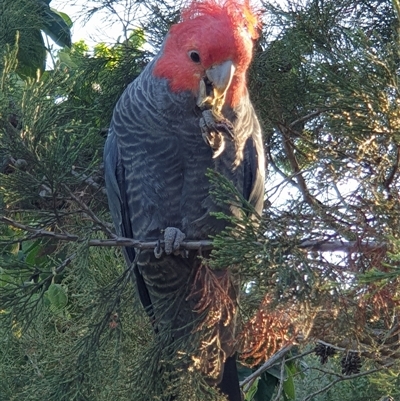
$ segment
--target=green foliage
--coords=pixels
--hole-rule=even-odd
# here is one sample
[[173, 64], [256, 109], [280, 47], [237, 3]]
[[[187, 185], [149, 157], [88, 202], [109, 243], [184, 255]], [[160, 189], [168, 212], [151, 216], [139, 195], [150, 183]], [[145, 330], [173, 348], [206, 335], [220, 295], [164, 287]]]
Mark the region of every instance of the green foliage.
[[[270, 173], [263, 216], [253, 216], [254, 210], [229, 182], [211, 172], [214, 196], [243, 213], [228, 219], [232, 226], [215, 238], [210, 267], [217, 270], [229, 266], [242, 281], [241, 314], [245, 325], [260, 308], [267, 295], [271, 301], [268, 312], [281, 314], [283, 319], [296, 310], [295, 322], [306, 341], [313, 337], [328, 340], [343, 347], [358, 348], [379, 363], [365, 362], [360, 377], [341, 377], [340, 357], [333, 357], [322, 368], [310, 355], [303, 358], [307, 366], [287, 361], [284, 372], [276, 366], [259, 377], [246, 393], [246, 400], [266, 401], [278, 397], [285, 400], [302, 400], [340, 378], [334, 386], [312, 397], [316, 400], [377, 400], [384, 395], [399, 396], [397, 366], [398, 333], [399, 189], [399, 16], [391, 1], [312, 1], [288, 3], [283, 7], [264, 2], [268, 23], [264, 25], [249, 78], [250, 91], [263, 126]], [[168, 29], [178, 19], [179, 1], [171, 5], [154, 0], [147, 4], [138, 28], [130, 30], [124, 25], [125, 40], [114, 44], [98, 43], [92, 51], [84, 42], [69, 43], [70, 18], [49, 8], [50, 1], [10, 0], [0, 3], [0, 211], [17, 224], [0, 221], [0, 396], [1, 400], [156, 400], [180, 391], [179, 400], [221, 400], [196, 373], [179, 371], [183, 356], [154, 340], [148, 319], [137, 305], [131, 279], [120, 250], [88, 246], [111, 236], [101, 165], [102, 150], [113, 107], [123, 90], [140, 72], [150, 58], [144, 48], [159, 46]], [[44, 71], [46, 51], [40, 30], [65, 47], [56, 54], [54, 70]], [[390, 362], [392, 367], [367, 376], [368, 370]], [[93, 2], [98, 9], [109, 9], [118, 2]], [[242, 380], [256, 368], [242, 368]], [[272, 327], [262, 327], [270, 339]], [[143, 2], [134, 2], [130, 5], [136, 10]], [[320, 314], [328, 319], [317, 325]], [[326, 249], [339, 251], [329, 255]], [[297, 331], [284, 332], [289, 337]]]
[[[34, 0], [24, 0], [17, 2], [11, 1], [3, 1], [0, 5], [1, 9], [0, 14], [0, 35], [2, 48], [4, 49], [6, 45], [13, 46], [18, 39], [19, 50], [18, 51], [18, 67], [17, 71], [23, 76], [35, 77], [37, 70], [43, 71], [45, 67], [46, 51], [43, 39], [40, 32], [40, 28], [42, 21], [40, 14], [40, 6], [38, 2]], [[21, 18], [22, 14], [25, 17]]]
[[69, 100], [75, 104], [93, 107], [102, 111], [92, 123], [104, 130], [108, 125], [111, 119], [113, 107], [125, 88], [138, 76], [142, 68], [147, 64], [148, 60], [146, 53], [141, 48], [145, 42], [142, 29], [137, 29], [129, 34], [129, 39], [110, 47], [104, 43], [100, 43], [95, 46], [91, 56], [88, 47], [82, 42], [74, 43], [71, 48], [62, 49], [59, 53], [60, 65], [67, 69], [70, 75], [75, 77], [75, 83], [72, 89], [73, 93]]
[[[398, 372], [390, 370], [385, 370], [381, 372], [374, 373], [369, 376], [363, 376], [347, 380], [339, 381], [326, 391], [319, 394], [315, 394], [310, 400], [317, 401], [339, 401], [343, 400], [350, 401], [355, 401], [370, 400], [377, 401], [384, 395], [389, 395], [396, 399], [399, 395], [398, 386]], [[304, 372], [304, 377], [294, 376], [298, 399], [303, 400], [308, 396], [329, 385], [337, 380], [337, 376], [340, 372], [340, 355], [334, 358], [330, 358], [324, 367], [311, 355], [304, 358], [307, 366]], [[364, 370], [368, 370], [374, 368], [368, 361], [364, 361]]]
[[44, 294], [44, 299], [48, 301], [49, 307], [51, 311], [56, 313], [63, 310], [66, 306], [68, 302], [68, 296], [65, 287], [60, 284], [51, 283], [49, 287]]
[[44, 21], [44, 25], [42, 29], [57, 45], [63, 47], [67, 46], [70, 47], [72, 43], [70, 29], [73, 24], [71, 20], [67, 14], [58, 11], [49, 7], [44, 7], [42, 14]]
[[[282, 370], [282, 361], [277, 363], [277, 364], [266, 370], [258, 377], [253, 381], [248, 389], [245, 393], [245, 401], [269, 401], [275, 399], [277, 396], [278, 388], [282, 386], [282, 395], [285, 401], [290, 400], [296, 400], [296, 395], [294, 378], [299, 372], [296, 364], [292, 362], [285, 363]], [[255, 368], [251, 369], [245, 366], [239, 364], [238, 369], [238, 375], [240, 380], [244, 380], [256, 370]]]
[[17, 2], [12, 0], [6, 0], [1, 2], [0, 7], [0, 46], [3, 50], [7, 46], [14, 46], [17, 42], [18, 48], [17, 56], [18, 64], [16, 72], [25, 78], [36, 78], [37, 72], [43, 72], [46, 66], [47, 50], [41, 31], [43, 31], [53, 39], [58, 46], [71, 46], [71, 42], [70, 27], [73, 25], [70, 19], [65, 13], [60, 13], [50, 8], [49, 3], [41, 0], [21, 0]]
[[[83, 252], [69, 267], [63, 279], [63, 285], [51, 283], [42, 300], [38, 302], [32, 312], [37, 315], [29, 327], [21, 332], [20, 327], [21, 316], [13, 316], [13, 332], [8, 332], [2, 323], [2, 345], [0, 353], [0, 375], [7, 399], [13, 399], [14, 395], [27, 400], [60, 400], [83, 399], [88, 396], [98, 400], [108, 400], [111, 394], [119, 394], [120, 400], [130, 400], [129, 376], [135, 362], [135, 348], [139, 355], [150, 338], [149, 327], [140, 310], [132, 311], [132, 290], [129, 278], [124, 272], [123, 262], [115, 264], [114, 250], [109, 249], [89, 254]], [[21, 355], [17, 366], [9, 361], [11, 356]], [[67, 299], [65, 291], [66, 285], [73, 290]], [[128, 350], [133, 359], [125, 359], [124, 354]], [[33, 384], [36, 392], [31, 392]], [[109, 302], [104, 304], [105, 296]], [[105, 267], [104, 261], [110, 262]], [[91, 269], [87, 267], [88, 261]]]

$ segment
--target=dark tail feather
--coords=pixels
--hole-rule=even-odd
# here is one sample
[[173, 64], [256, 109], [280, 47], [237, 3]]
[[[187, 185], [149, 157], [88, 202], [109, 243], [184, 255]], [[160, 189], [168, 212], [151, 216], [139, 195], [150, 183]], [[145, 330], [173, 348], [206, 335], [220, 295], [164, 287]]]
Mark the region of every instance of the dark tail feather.
[[224, 368], [223, 376], [221, 381], [218, 386], [222, 393], [226, 395], [229, 401], [241, 401], [242, 399], [239, 384], [237, 368], [236, 363], [236, 355], [228, 357], [225, 363]]

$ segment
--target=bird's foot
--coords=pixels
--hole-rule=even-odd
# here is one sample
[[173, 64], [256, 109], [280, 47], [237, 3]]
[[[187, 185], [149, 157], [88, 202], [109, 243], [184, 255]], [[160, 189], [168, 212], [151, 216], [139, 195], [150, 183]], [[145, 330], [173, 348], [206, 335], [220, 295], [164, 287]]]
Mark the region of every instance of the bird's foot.
[[160, 258], [164, 251], [168, 256], [172, 253], [179, 253], [179, 249], [186, 236], [182, 231], [177, 228], [173, 227], [167, 227], [164, 231], [164, 250], [163, 250], [159, 241], [154, 250], [154, 254], [156, 258]]
[[226, 144], [226, 140], [234, 140], [233, 126], [230, 121], [226, 119], [222, 116], [218, 115], [209, 109], [202, 112], [202, 116], [200, 119], [200, 127], [202, 132], [202, 136], [207, 145], [209, 145], [214, 152], [213, 158], [217, 157], [224, 151]]
[[154, 254], [157, 259], [161, 258], [161, 257], [163, 253], [163, 248], [161, 246], [161, 242], [162, 241], [158, 240], [156, 245], [154, 249]]
[[168, 255], [172, 253], [173, 252], [178, 251], [182, 243], [186, 237], [186, 236], [182, 231], [177, 228], [173, 227], [167, 227], [164, 232], [165, 249], [165, 253]]
[[212, 109], [207, 109], [202, 111], [202, 116], [200, 119], [200, 126], [203, 131], [208, 130], [219, 131], [227, 134], [230, 138], [234, 139], [233, 126], [231, 122], [227, 119], [222, 116], [222, 114], [217, 113]]

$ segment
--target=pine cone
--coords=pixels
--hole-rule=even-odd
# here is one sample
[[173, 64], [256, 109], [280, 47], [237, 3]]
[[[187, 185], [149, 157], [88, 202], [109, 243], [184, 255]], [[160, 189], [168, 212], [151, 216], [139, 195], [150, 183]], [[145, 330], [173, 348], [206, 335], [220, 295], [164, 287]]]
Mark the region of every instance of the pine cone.
[[359, 353], [353, 352], [349, 352], [342, 358], [341, 362], [342, 370], [342, 374], [346, 375], [350, 375], [360, 373], [360, 369], [362, 365]]
[[315, 354], [319, 357], [320, 361], [321, 364], [325, 364], [328, 360], [328, 358], [336, 354], [336, 350], [333, 348], [320, 343], [317, 343], [317, 344], [314, 349]]

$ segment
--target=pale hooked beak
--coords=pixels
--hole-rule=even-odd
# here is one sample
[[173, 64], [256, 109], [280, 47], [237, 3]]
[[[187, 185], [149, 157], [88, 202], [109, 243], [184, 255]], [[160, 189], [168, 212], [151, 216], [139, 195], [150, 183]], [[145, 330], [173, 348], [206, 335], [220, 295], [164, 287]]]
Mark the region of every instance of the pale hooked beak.
[[215, 65], [206, 70], [206, 75], [208, 79], [212, 84], [213, 88], [214, 96], [217, 99], [224, 97], [232, 81], [233, 76], [235, 72], [235, 66], [231, 60], [228, 60], [220, 64]]

